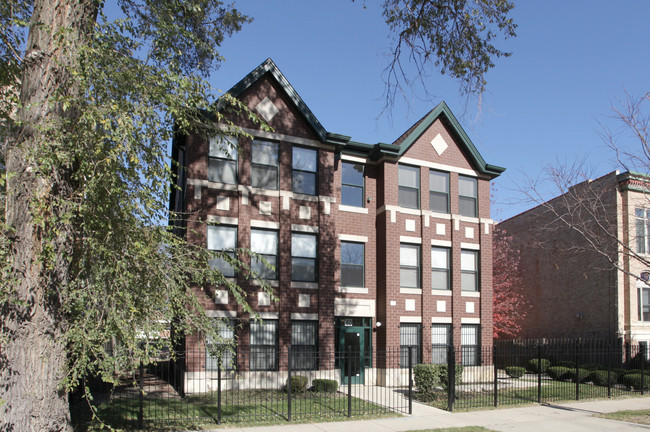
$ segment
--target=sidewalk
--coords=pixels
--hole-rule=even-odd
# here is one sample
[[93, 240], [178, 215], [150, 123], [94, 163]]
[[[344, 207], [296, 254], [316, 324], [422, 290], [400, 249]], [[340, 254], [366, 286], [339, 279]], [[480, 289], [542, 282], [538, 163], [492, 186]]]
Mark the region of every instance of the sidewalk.
[[[468, 426], [481, 426], [496, 431], [562, 431], [589, 432], [612, 431], [650, 431], [650, 426], [622, 422], [593, 417], [595, 414], [626, 410], [650, 409], [650, 397], [615, 400], [606, 400], [540, 405], [518, 408], [509, 408], [456, 413], [451, 413], [417, 403], [413, 403], [413, 415], [398, 418], [305, 424], [290, 424], [244, 428], [227, 428], [229, 432], [360, 432], [366, 431], [381, 432], [403, 431]], [[224, 429], [213, 429], [213, 431], [220, 431]]]

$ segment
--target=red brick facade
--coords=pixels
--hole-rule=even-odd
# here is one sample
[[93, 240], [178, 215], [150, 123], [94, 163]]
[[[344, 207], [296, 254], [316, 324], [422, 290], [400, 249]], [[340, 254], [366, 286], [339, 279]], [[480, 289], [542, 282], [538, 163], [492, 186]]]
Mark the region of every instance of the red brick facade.
[[[647, 241], [646, 235], [637, 231], [637, 209], [645, 214], [647, 207], [647, 178], [628, 172], [624, 173], [612, 172], [600, 178], [574, 185], [564, 194], [526, 212], [498, 224], [515, 240], [515, 249], [519, 250], [523, 282], [519, 288], [530, 305], [530, 311], [523, 321], [517, 338], [614, 337], [630, 342], [650, 342], [650, 314], [643, 316], [640, 291], [647, 286], [639, 279], [641, 274], [649, 270], [647, 255], [650, 251], [639, 251], [636, 240]], [[573, 222], [577, 230], [559, 221], [558, 214]], [[588, 232], [586, 237], [577, 231]], [[646, 303], [646, 309], [650, 308], [650, 303]]]
[[[246, 117], [232, 119], [254, 138], [238, 138], [237, 185], [208, 181], [209, 142], [193, 136], [177, 139], [175, 156], [182, 148], [187, 170], [180, 210], [187, 211], [187, 237], [190, 242], [206, 245], [208, 223], [237, 226], [237, 248], [250, 248], [250, 229], [263, 228], [278, 231], [277, 280], [272, 282], [279, 301], [264, 306], [258, 303], [259, 286], [239, 275], [237, 282], [249, 295], [248, 302], [264, 319], [278, 319], [278, 344], [281, 349], [291, 344], [291, 322], [297, 320], [318, 320], [318, 346], [325, 350], [340, 349], [338, 330], [346, 319], [364, 319], [370, 329], [372, 348], [381, 350], [400, 346], [400, 324], [420, 324], [422, 361], [431, 360], [431, 325], [451, 324], [454, 345], [461, 345], [461, 325], [478, 325], [480, 344], [490, 344], [492, 339], [492, 239], [493, 223], [490, 217], [490, 181], [504, 170], [485, 163], [445, 104], [440, 104], [395, 143], [371, 145], [353, 142], [351, 138], [327, 133], [271, 61], [266, 61], [230, 91], [253, 111], [260, 111], [259, 103], [268, 100], [277, 112], [267, 121], [273, 132], [265, 132]], [[265, 140], [279, 144], [279, 191], [251, 188], [251, 144], [253, 140]], [[291, 237], [296, 233], [316, 233], [318, 248], [317, 261], [318, 281], [312, 284], [292, 282]], [[312, 196], [292, 193], [292, 150], [295, 146], [318, 150], [317, 194]], [[363, 287], [341, 287], [341, 242], [363, 243]], [[342, 167], [346, 162], [364, 166], [362, 207], [342, 205]], [[400, 288], [400, 244], [418, 245], [420, 249], [419, 288]], [[399, 168], [401, 164], [419, 168], [419, 209], [399, 207]], [[432, 168], [449, 174], [449, 211], [444, 213], [429, 212], [429, 173]], [[431, 246], [447, 247], [450, 252], [450, 290], [431, 290]], [[206, 308], [215, 316], [230, 316], [245, 321], [249, 318], [230, 296], [226, 305], [215, 299], [215, 287], [204, 287], [196, 290]], [[478, 252], [478, 291], [461, 292], [461, 249]], [[458, 181], [459, 175], [477, 180], [476, 217], [460, 216]], [[243, 325], [238, 335], [239, 346], [246, 347], [249, 342], [249, 325]], [[189, 347], [202, 343], [197, 336], [187, 336]]]

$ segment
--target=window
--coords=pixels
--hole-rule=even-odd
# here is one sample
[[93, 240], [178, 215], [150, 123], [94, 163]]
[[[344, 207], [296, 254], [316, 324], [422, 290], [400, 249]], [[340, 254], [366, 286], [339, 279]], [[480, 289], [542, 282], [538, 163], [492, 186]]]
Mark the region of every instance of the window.
[[639, 316], [639, 321], [650, 321], [650, 287], [645, 284], [645, 282], [640, 281], [637, 283], [638, 289], [638, 294]]
[[278, 143], [262, 141], [253, 141], [252, 146], [251, 186], [258, 188], [277, 190], [278, 188]]
[[[213, 226], [211, 225], [207, 227], [207, 246], [209, 250], [218, 251], [235, 258], [235, 250], [237, 243], [237, 227], [231, 226]], [[215, 257], [210, 260], [210, 264], [212, 268], [215, 268], [222, 272], [225, 277], [235, 277], [235, 270], [227, 260], [221, 257]]]
[[431, 342], [432, 346], [431, 363], [434, 364], [447, 364], [447, 358], [448, 346], [451, 345], [451, 324], [433, 324], [431, 328]]
[[639, 341], [638, 346], [639, 355], [641, 352], [646, 360], [649, 356], [648, 355], [649, 342], [647, 341]]
[[442, 213], [449, 213], [449, 174], [442, 172], [430, 170], [429, 183], [429, 209], [432, 211]]
[[650, 210], [640, 209], [635, 209], [636, 223], [636, 232], [637, 252], [644, 254], [650, 252]]
[[461, 250], [461, 291], [479, 291], [478, 276], [478, 252], [473, 251]]
[[318, 367], [318, 347], [317, 343], [318, 337], [318, 321], [292, 321], [291, 328], [292, 369], [297, 370], [316, 370]]
[[251, 229], [251, 251], [252, 251], [260, 255], [266, 260], [268, 264], [274, 267], [273, 269], [269, 268], [260, 260], [252, 258], [251, 266], [253, 270], [259, 274], [261, 278], [266, 279], [273, 280], [277, 279], [277, 273], [278, 235], [277, 231], [272, 231], [255, 229]]
[[351, 206], [364, 207], [364, 165], [346, 162], [342, 162], [342, 177], [341, 200], [341, 204]]
[[420, 183], [419, 174], [419, 168], [410, 166], [400, 165], [398, 179], [399, 186], [398, 195], [398, 202], [400, 207], [419, 209], [419, 187]]
[[316, 263], [317, 253], [317, 240], [316, 235], [310, 234], [306, 234], [292, 233], [291, 253], [292, 257], [292, 281], [313, 282], [317, 282], [317, 267]]
[[412, 354], [412, 365], [420, 364], [421, 346], [421, 324], [412, 323], [400, 323], [400, 366], [404, 368], [409, 366], [409, 348], [414, 347]]
[[461, 325], [461, 338], [462, 360], [462, 364], [465, 366], [473, 366], [480, 365], [480, 333], [478, 325]]
[[363, 243], [345, 242], [341, 242], [341, 286], [348, 287], [364, 287], [364, 250], [365, 246]]
[[209, 146], [208, 175], [208, 181], [215, 182], [233, 184], [237, 184], [237, 138], [228, 136], [218, 136], [210, 139]]
[[314, 149], [309, 149], [298, 147], [293, 147], [292, 156], [292, 190], [296, 193], [312, 195], [316, 195], [317, 187], [317, 181], [318, 151]]
[[451, 289], [450, 284], [449, 271], [450, 273], [450, 251], [448, 248], [432, 247], [431, 252], [431, 262], [432, 272], [431, 281], [433, 290], [447, 290]]
[[400, 244], [400, 287], [407, 288], [420, 288], [420, 246], [409, 244]]
[[265, 321], [253, 322], [250, 325], [250, 370], [254, 371], [267, 370], [277, 370], [278, 359], [277, 336], [278, 320], [263, 320]]
[[206, 342], [206, 370], [218, 370], [219, 364], [219, 360], [221, 360], [221, 366], [222, 370], [232, 370], [235, 362], [235, 346], [230, 343], [234, 338], [234, 332], [235, 324], [234, 320], [228, 319], [219, 319], [215, 321], [216, 330], [221, 340], [217, 341], [212, 341], [208, 339]]
[[477, 217], [477, 179], [472, 177], [458, 176], [459, 198], [459, 212], [461, 216]]

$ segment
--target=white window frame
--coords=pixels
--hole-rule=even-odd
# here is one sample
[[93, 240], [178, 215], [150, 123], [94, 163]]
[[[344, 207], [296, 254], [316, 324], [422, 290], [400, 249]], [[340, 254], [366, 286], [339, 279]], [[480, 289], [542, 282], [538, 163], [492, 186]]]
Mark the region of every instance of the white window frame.
[[[364, 207], [365, 193], [365, 166], [359, 163], [343, 161], [341, 165], [341, 205], [344, 205], [356, 207]], [[346, 182], [346, 167], [355, 171], [357, 166], [361, 166], [361, 184], [351, 183], [349, 178]], [[355, 199], [350, 199], [346, 191], [357, 191], [360, 189], [361, 193], [360, 202], [355, 202]]]
[[[263, 262], [252, 257], [251, 260], [251, 268], [263, 278], [269, 280], [277, 280], [278, 242], [278, 231], [255, 228], [251, 228], [251, 251], [256, 253], [263, 257], [274, 269], [268, 268]], [[274, 237], [274, 248], [269, 248], [267, 242], [258, 243], [258, 236], [260, 241], [265, 237], [269, 239]]]
[[[254, 140], [252, 144], [251, 153], [252, 153], [251, 162], [251, 186], [256, 188], [272, 190], [279, 190], [279, 144], [275, 142], [262, 140]], [[268, 171], [269, 172], [274, 171], [275, 179], [275, 183], [270, 187], [264, 187], [267, 186], [259, 183], [255, 183], [256, 176], [255, 174], [256, 170]], [[276, 160], [268, 162], [259, 159], [256, 161], [257, 152], [255, 147], [260, 148], [265, 146], [270, 147], [274, 147], [275, 149]]]
[[[292, 263], [291, 276], [291, 280], [295, 282], [318, 282], [318, 240], [317, 235], [313, 234], [292, 232], [291, 255]], [[313, 263], [314, 273], [312, 278], [300, 276], [296, 271], [298, 262], [306, 263], [308, 261]], [[313, 245], [302, 244], [302, 246], [308, 246], [310, 250], [306, 251], [300, 250], [301, 242], [307, 240], [308, 238], [311, 243], [313, 240]]]
[[[279, 320], [264, 319], [263, 321], [251, 321], [250, 326], [250, 371], [273, 371], [278, 370], [278, 334]], [[258, 343], [266, 341], [270, 334], [274, 340], [269, 343]]]
[[[292, 192], [307, 195], [318, 195], [318, 149], [295, 146], [292, 149]], [[313, 154], [314, 158], [314, 166], [311, 168], [304, 166], [296, 166], [302, 161], [297, 157], [301, 152]], [[312, 181], [305, 183], [310, 190], [304, 190], [304, 185], [298, 180], [300, 176], [304, 176], [307, 178], [312, 178]]]
[[470, 324], [461, 324], [461, 341], [462, 363], [465, 366], [479, 366], [481, 362], [481, 357], [480, 353], [481, 349], [481, 332], [480, 325]]
[[636, 244], [636, 251], [641, 254], [646, 254], [650, 252], [650, 210], [642, 208], [635, 208]]
[[[308, 320], [291, 320], [291, 341], [292, 363], [292, 370], [318, 370], [318, 321]], [[307, 334], [303, 331], [308, 329], [310, 334]]]
[[[451, 252], [450, 248], [444, 247], [432, 246], [431, 251], [431, 267], [432, 277], [431, 275], [432, 290], [451, 290], [451, 265], [450, 267], [451, 259]], [[434, 273], [445, 273], [446, 283], [446, 287], [440, 287], [434, 286]], [[437, 259], [435, 259], [436, 255], [434, 252], [443, 252], [445, 255], [445, 265], [441, 267]]]
[[409, 367], [408, 358], [409, 360], [409, 350], [412, 345], [416, 347], [412, 361], [412, 366], [421, 363], [422, 343], [422, 325], [419, 323], [400, 323], [400, 367], [405, 368]]
[[[420, 209], [420, 167], [415, 166], [399, 164], [398, 167], [398, 203], [400, 207], [415, 209]], [[408, 172], [415, 173], [416, 177], [415, 176], [416, 181], [415, 185], [406, 184], [405, 177]], [[414, 190], [416, 194], [416, 203], [412, 203], [408, 202], [406, 192], [413, 192]]]
[[[650, 286], [640, 279], [637, 284], [637, 288], [638, 312], [638, 321], [643, 322], [650, 322]], [[644, 296], [647, 300], [647, 302], [644, 302]]]
[[[235, 338], [235, 330], [236, 324], [234, 319], [217, 318], [214, 323], [217, 329], [217, 333], [221, 336], [223, 343], [217, 344], [206, 338], [206, 358], [205, 369], [208, 371], [214, 371], [218, 370], [219, 362], [219, 357], [221, 357], [221, 370], [233, 370], [236, 363], [236, 344], [231, 343]], [[217, 352], [217, 355], [212, 355], [209, 350], [212, 345]]]
[[[449, 193], [450, 177], [449, 173], [437, 170], [430, 169], [429, 174], [429, 210], [440, 213], [450, 213], [450, 197]], [[432, 185], [432, 180], [435, 176], [439, 176], [445, 180], [445, 186], [444, 190], [436, 190]], [[431, 198], [434, 196], [440, 196], [445, 198], [445, 209], [434, 208], [433, 203], [436, 201]]]
[[[209, 145], [208, 170], [208, 181], [227, 184], [238, 184], [238, 150], [237, 152], [238, 141], [237, 137], [220, 135], [215, 137], [210, 138]], [[224, 167], [231, 167], [234, 178], [231, 180], [220, 177], [227, 173]], [[213, 175], [218, 173], [218, 176]]]
[[[459, 175], [458, 178], [459, 206], [459, 214], [462, 216], [473, 217], [477, 217], [478, 213], [478, 179], [474, 177]], [[467, 182], [472, 184], [471, 186], [473, 190], [471, 195], [462, 193], [463, 189], [462, 184], [463, 182]], [[470, 212], [465, 211], [465, 206], [462, 205], [463, 202], [472, 202], [472, 211]]]
[[431, 326], [431, 364], [447, 364], [448, 360], [448, 349], [452, 342], [452, 328], [451, 324], [441, 323], [433, 323]]
[[[410, 288], [421, 289], [421, 249], [420, 245], [408, 243], [400, 243], [400, 288]], [[408, 286], [404, 285], [404, 281], [403, 272], [411, 272], [415, 269], [417, 282], [415, 286]], [[416, 250], [416, 262], [414, 263], [409, 259], [407, 251], [410, 250]]]
[[[238, 230], [238, 226], [226, 225], [207, 225], [207, 246], [208, 250], [219, 252], [226, 254], [234, 258], [237, 246]], [[210, 264], [212, 268], [217, 268], [227, 277], [233, 278], [236, 277], [236, 270], [222, 258], [216, 257], [210, 260]], [[218, 240], [223, 237], [217, 236], [219, 231], [226, 231], [234, 233], [234, 244], [230, 245], [219, 244]], [[227, 266], [230, 270], [230, 271], [223, 269]]]
[[[463, 249], [461, 252], [461, 291], [470, 292], [480, 292], [480, 271], [479, 273], [480, 259], [479, 252], [474, 250], [467, 250]], [[468, 284], [467, 282], [471, 276], [475, 280], [471, 289], [467, 288]], [[473, 269], [469, 265], [471, 259], [473, 262]]]
[[[365, 287], [365, 244], [363, 243], [347, 241], [341, 241], [341, 287]], [[361, 272], [361, 284], [356, 284], [350, 283], [346, 281], [344, 276], [346, 267], [349, 268], [360, 268]], [[344, 246], [361, 247], [361, 264], [349, 262], [347, 254], [344, 251]]]

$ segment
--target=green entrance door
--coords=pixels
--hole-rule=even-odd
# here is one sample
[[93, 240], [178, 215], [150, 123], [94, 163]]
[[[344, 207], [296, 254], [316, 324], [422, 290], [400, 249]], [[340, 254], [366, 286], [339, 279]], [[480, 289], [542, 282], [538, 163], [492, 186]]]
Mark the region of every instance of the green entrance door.
[[[348, 377], [350, 377], [352, 384], [364, 384], [364, 365], [365, 361], [364, 344], [364, 327], [340, 327], [339, 352], [343, 354], [340, 363], [342, 384], [348, 385]], [[347, 355], [349, 349], [351, 353], [350, 359]]]

